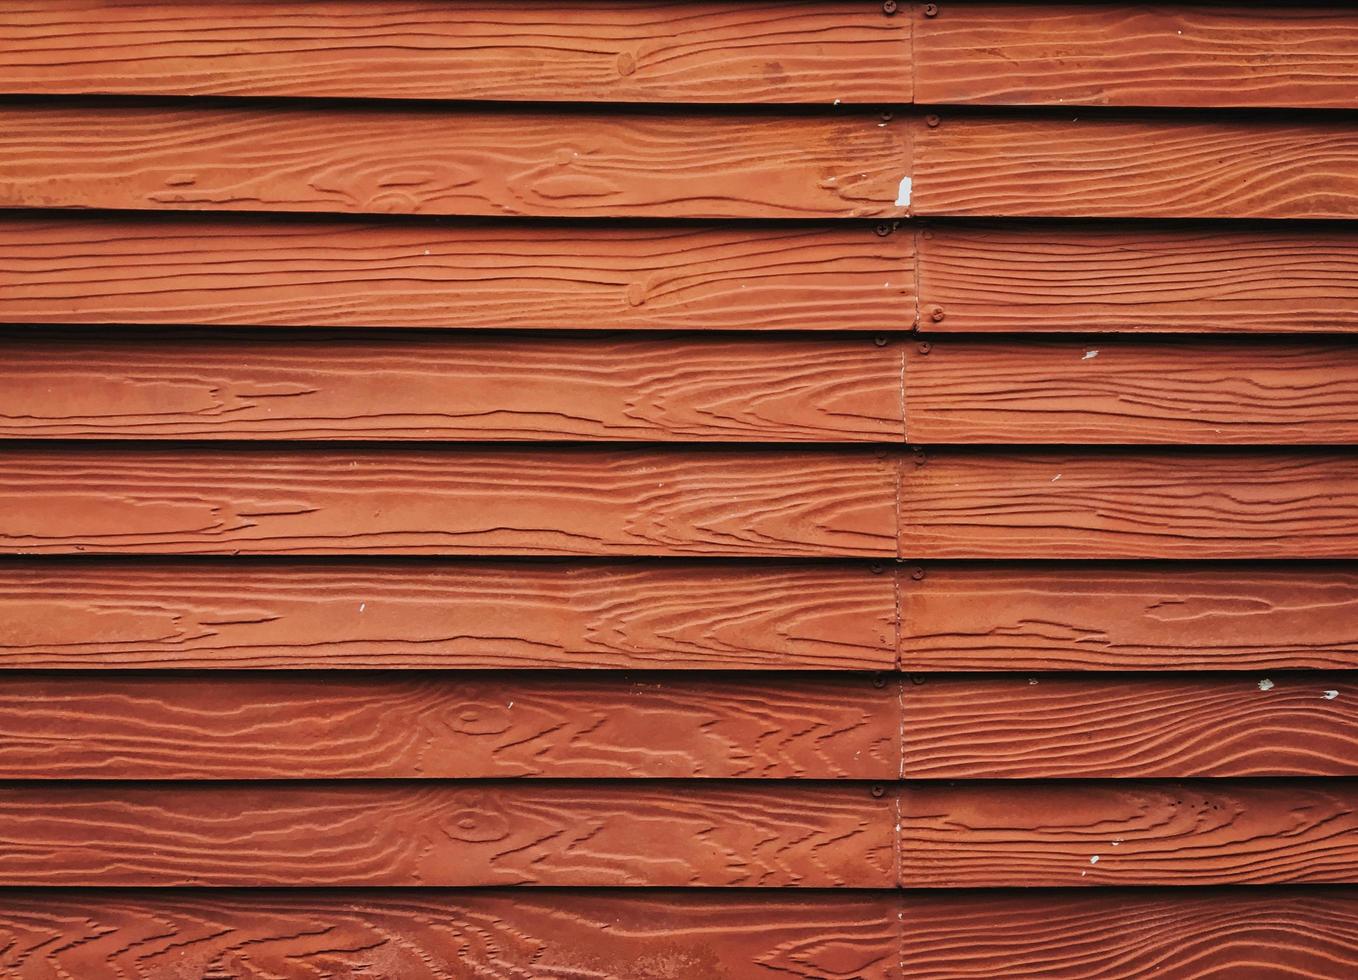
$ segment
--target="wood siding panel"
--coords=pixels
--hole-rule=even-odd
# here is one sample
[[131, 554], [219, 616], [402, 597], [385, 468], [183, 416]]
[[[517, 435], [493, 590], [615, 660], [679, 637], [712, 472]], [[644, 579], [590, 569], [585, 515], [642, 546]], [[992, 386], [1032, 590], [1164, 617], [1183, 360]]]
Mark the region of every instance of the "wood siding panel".
[[538, 777], [624, 779], [650, 778], [895, 779], [899, 773], [900, 701], [896, 687], [861, 675], [750, 676], [646, 674], [554, 675], [536, 673], [377, 675], [272, 674], [211, 676], [0, 676], [0, 779], [313, 779]]
[[864, 785], [746, 787], [554, 782], [548, 792], [534, 784], [412, 784], [395, 782], [352, 786], [190, 783], [164, 786], [106, 784], [15, 786], [0, 790], [0, 828], [9, 844], [0, 859], [0, 881], [7, 885], [214, 886], [474, 886], [496, 884], [639, 886], [888, 887], [894, 882], [894, 802], [890, 794], [875, 798]]
[[1352, 883], [1358, 880], [1358, 787], [1345, 783], [1300, 780], [1269, 783], [1231, 782], [1137, 783], [1025, 782], [961, 785], [913, 784], [902, 792], [901, 871], [903, 884], [924, 887], [950, 887], [1263, 884], [1270, 883]]
[[1043, 117], [945, 114], [940, 125], [915, 127], [911, 214], [1028, 217], [1244, 218], [1348, 219], [1358, 216], [1358, 130], [1346, 122], [1280, 122], [1272, 119], [1204, 121], [1197, 117], [1161, 118], [1121, 117], [1087, 111], [1081, 114]]
[[496, 337], [480, 339], [422, 334], [373, 336], [298, 334], [140, 335], [110, 339], [90, 333], [50, 336], [26, 329], [0, 333], [0, 437], [21, 438], [396, 440], [576, 440], [853, 442], [903, 439], [900, 345], [877, 347], [872, 340], [630, 340], [587, 338]]
[[8, 54], [0, 76], [0, 92], [27, 94], [207, 95], [481, 100], [724, 103], [791, 102], [910, 102], [910, 24], [906, 17], [890, 18], [872, 4], [848, 4], [826, 0], [773, 4], [606, 2], [572, 0], [546, 9], [495, 0], [461, 3], [453, 10], [439, 3], [360, 0], [301, 5], [280, 0], [240, 0], [223, 3], [102, 3], [97, 0], [31, 0], [0, 12], [0, 45]]
[[905, 670], [1011, 670], [1034, 671], [1065, 670], [1279, 670], [1289, 668], [1358, 668], [1358, 572], [1351, 566], [1304, 565], [1284, 567], [1256, 563], [1217, 567], [1188, 564], [1140, 566], [1081, 565], [927, 565], [920, 580], [902, 581], [902, 662]]
[[903, 714], [909, 720], [902, 730], [905, 775], [916, 778], [969, 779], [1256, 777], [1301, 775], [1346, 777], [1358, 774], [1358, 686], [1344, 672], [1307, 674], [1185, 677], [1121, 676], [931, 676], [903, 687]]
[[7, 162], [0, 184], [0, 207], [38, 207], [562, 217], [818, 218], [904, 215], [905, 208], [896, 204], [901, 178], [909, 173], [905, 122], [889, 124], [870, 114], [688, 115], [513, 112], [463, 108], [256, 106], [196, 108], [34, 105], [0, 107], [0, 154]]
[[536, 894], [522, 890], [359, 892], [288, 891], [142, 892], [6, 893], [0, 900], [0, 966], [22, 979], [59, 976], [102, 978], [109, 971], [129, 980], [225, 975], [246, 980], [307, 975], [371, 976], [413, 978], [554, 976], [645, 977], [661, 980], [721, 976], [768, 980], [857, 980], [864, 977], [899, 980], [899, 899], [882, 893], [694, 892], [653, 891], [641, 895], [576, 890]]
[[879, 238], [868, 225], [781, 224], [673, 225], [371, 221], [361, 223], [231, 216], [35, 217], [0, 215], [0, 320], [11, 323], [200, 324], [283, 326], [560, 329], [903, 330], [914, 320], [913, 235], [898, 233]]
[[322, 670], [388, 668], [589, 668], [890, 670], [896, 659], [896, 601], [893, 576], [860, 566], [673, 562], [662, 563], [353, 561], [276, 563], [244, 559], [99, 561], [11, 559], [0, 563], [0, 668], [314, 668]]
[[0, 497], [0, 551], [30, 554], [119, 553], [162, 554], [424, 554], [893, 556], [895, 538], [895, 461], [885, 454], [849, 451], [771, 452], [680, 450], [661, 452], [544, 448], [517, 450], [272, 449], [154, 450], [86, 447], [0, 451], [0, 467], [11, 474]]
[[997, 105], [1081, 104], [1103, 106], [1356, 108], [1358, 104], [1358, 22], [1352, 11], [1325, 5], [1269, 6], [1188, 4], [1062, 3], [1044, 4], [952, 3], [937, 17], [917, 17], [914, 38], [917, 99], [924, 103], [975, 103]]
[[1143, 559], [1166, 558], [1298, 559], [1358, 557], [1358, 455], [1333, 451], [1179, 453], [1122, 451], [1072, 453], [1039, 452], [1009, 453], [942, 451], [920, 454], [902, 472], [901, 554], [921, 558], [1071, 558]]
[[931, 343], [926, 356], [911, 348], [905, 382], [910, 440], [917, 443], [1191, 444], [1358, 444], [1358, 346], [1330, 341], [1299, 344], [1136, 341], [976, 341], [946, 338]]
[[933, 225], [918, 236], [920, 301], [923, 311], [941, 311], [942, 320], [921, 316], [920, 330], [931, 332], [1138, 332], [1224, 333], [1351, 332], [1358, 330], [1358, 235], [1345, 228], [1287, 224], [1278, 226], [1109, 224], [1069, 225], [960, 223]]

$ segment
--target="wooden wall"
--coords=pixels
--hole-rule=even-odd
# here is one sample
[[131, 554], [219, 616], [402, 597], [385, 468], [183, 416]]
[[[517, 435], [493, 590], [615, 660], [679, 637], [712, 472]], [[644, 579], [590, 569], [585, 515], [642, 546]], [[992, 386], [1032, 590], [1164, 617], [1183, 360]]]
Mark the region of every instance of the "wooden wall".
[[1339, 5], [665, 0], [568, 0], [550, 7], [495, 0], [15, 0], [0, 11], [0, 974], [21, 978], [669, 978], [1354, 977], [1358, 956], [1358, 275], [1358, 13]]

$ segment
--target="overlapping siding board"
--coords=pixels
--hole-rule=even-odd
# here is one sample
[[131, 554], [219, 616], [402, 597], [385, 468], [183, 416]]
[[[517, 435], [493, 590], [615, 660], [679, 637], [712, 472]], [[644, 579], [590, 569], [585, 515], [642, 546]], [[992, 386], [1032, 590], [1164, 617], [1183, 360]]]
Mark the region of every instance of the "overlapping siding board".
[[14, 1], [0, 13], [0, 975], [49, 978], [677, 978], [1350, 977], [1358, 973], [1358, 467], [1358, 14], [1345, 5], [675, 0], [569, 0], [547, 9], [495, 0]]

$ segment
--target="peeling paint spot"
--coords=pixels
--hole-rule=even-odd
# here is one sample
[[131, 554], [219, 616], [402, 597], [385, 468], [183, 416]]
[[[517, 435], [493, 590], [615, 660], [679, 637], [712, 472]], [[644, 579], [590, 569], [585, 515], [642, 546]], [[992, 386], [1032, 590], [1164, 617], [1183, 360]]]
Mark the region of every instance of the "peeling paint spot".
[[1097, 855], [1092, 855], [1089, 860], [1091, 865], [1099, 863], [1098, 862], [1101, 856]]
[[1268, 691], [1274, 688], [1274, 682], [1267, 678], [1263, 678], [1258, 683], [1258, 687], [1260, 691]]
[[1095, 349], [1085, 350], [1082, 360], [1090, 360], [1096, 358], [1099, 354], [1099, 350]]
[[1323, 692], [1323, 697], [1327, 700], [1333, 700], [1337, 697], [1339, 692], [1336, 690], [1327, 690]]
[[896, 202], [896, 206], [907, 206], [910, 204], [912, 189], [912, 178], [907, 175], [901, 179], [898, 191], [898, 196]]

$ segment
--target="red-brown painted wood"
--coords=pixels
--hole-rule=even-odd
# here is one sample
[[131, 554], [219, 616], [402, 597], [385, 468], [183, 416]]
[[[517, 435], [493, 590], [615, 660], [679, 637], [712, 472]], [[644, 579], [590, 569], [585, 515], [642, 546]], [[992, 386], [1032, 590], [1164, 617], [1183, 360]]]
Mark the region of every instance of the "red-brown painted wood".
[[900, 699], [895, 681], [888, 685], [859, 674], [778, 675], [558, 674], [511, 672], [488, 674], [290, 674], [276, 672], [203, 675], [0, 675], [0, 779], [311, 779], [548, 777], [597, 778], [895, 779], [900, 771]]
[[1275, 670], [1290, 668], [1358, 668], [1358, 575], [1352, 567], [1308, 563], [1285, 566], [1254, 563], [1216, 566], [1192, 564], [1121, 565], [1061, 564], [954, 565], [929, 562], [919, 579], [901, 578], [902, 662], [906, 670], [938, 671]]
[[1358, 455], [1336, 451], [1199, 452], [1175, 453], [1127, 450], [1084, 452], [970, 452], [940, 450], [920, 454], [902, 470], [901, 555], [925, 558], [1216, 559], [1329, 559], [1358, 557]]
[[823, 786], [601, 783], [433, 784], [378, 782], [358, 785], [312, 784], [197, 784], [56, 784], [0, 788], [0, 831], [8, 844], [0, 858], [0, 881], [6, 885], [227, 886], [436, 886], [507, 884], [636, 886], [888, 887], [895, 881], [894, 799], [874, 796], [866, 785]]
[[909, 173], [905, 122], [886, 123], [863, 111], [789, 115], [688, 113], [508, 112], [463, 108], [267, 106], [199, 107], [31, 104], [0, 107], [0, 156], [7, 162], [0, 183], [0, 207], [77, 207], [171, 210], [379, 213], [561, 217], [826, 218], [903, 215], [906, 207], [896, 204], [901, 179]]
[[0, 563], [0, 668], [359, 668], [633, 668], [755, 670], [890, 670], [896, 657], [894, 576], [858, 565], [682, 562], [617, 563], [386, 561], [268, 562], [241, 558], [183, 561], [140, 559], [109, 561], [11, 559]]
[[470, 554], [890, 557], [895, 550], [896, 461], [885, 453], [846, 450], [755, 452], [733, 450], [465, 449], [320, 448], [147, 450], [88, 446], [0, 451], [0, 468], [10, 475], [0, 496], [0, 552], [29, 554], [122, 553], [159, 554]]
[[1120, 2], [1031, 4], [966, 2], [949, 4], [935, 17], [916, 14], [914, 33], [916, 91], [919, 102], [1035, 105], [1356, 108], [1358, 97], [1358, 16], [1336, 5], [1154, 4]]
[[500, 336], [481, 339], [425, 334], [144, 334], [113, 338], [89, 333], [51, 335], [26, 328], [0, 332], [0, 438], [400, 440], [528, 440], [844, 442], [902, 440], [901, 344], [878, 347], [872, 340], [679, 340]]
[[266, 219], [233, 215], [102, 217], [0, 215], [0, 321], [13, 323], [220, 324], [236, 326], [728, 330], [900, 330], [914, 321], [913, 235], [900, 232], [880, 238], [868, 224], [590, 224]]

